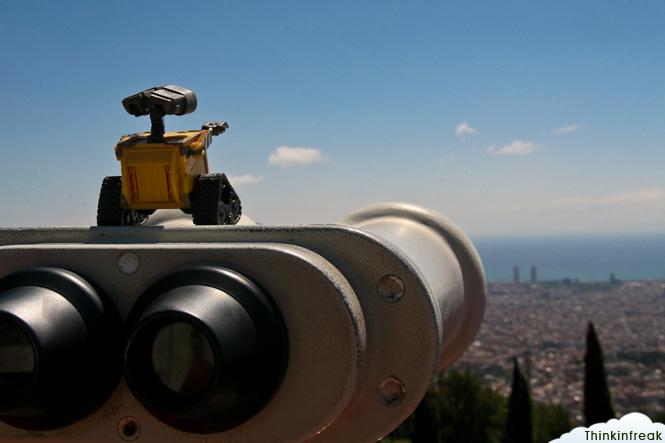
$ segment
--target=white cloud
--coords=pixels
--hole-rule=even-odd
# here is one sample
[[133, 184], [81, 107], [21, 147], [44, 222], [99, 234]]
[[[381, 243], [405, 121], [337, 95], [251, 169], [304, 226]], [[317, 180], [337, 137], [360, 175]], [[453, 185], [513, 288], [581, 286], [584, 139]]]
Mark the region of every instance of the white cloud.
[[319, 148], [298, 147], [279, 146], [276, 150], [272, 152], [268, 158], [269, 163], [275, 165], [282, 167], [287, 167], [295, 165], [304, 165], [317, 162], [322, 162], [327, 160]]
[[557, 128], [553, 130], [553, 133], [557, 135], [563, 135], [575, 132], [585, 127], [584, 126], [584, 125], [576, 123], [575, 123], [562, 127]]
[[245, 174], [246, 175], [228, 176], [228, 178], [232, 185], [236, 185], [240, 186], [247, 185], [251, 185], [259, 183], [263, 181], [265, 177], [257, 175]]
[[492, 145], [487, 148], [487, 152], [493, 155], [507, 155], [511, 156], [516, 155], [528, 155], [532, 153], [536, 150], [537, 146], [534, 142], [523, 141], [518, 139], [509, 144], [497, 149], [496, 145]]
[[455, 134], [457, 137], [463, 141], [465, 141], [467, 136], [477, 133], [477, 129], [472, 127], [466, 122], [461, 122], [463, 123], [458, 124], [455, 129]]
[[639, 413], [630, 413], [622, 417], [618, 420], [613, 418], [606, 423], [598, 423], [593, 425], [588, 428], [582, 427], [578, 427], [560, 437], [559, 439], [553, 440], [549, 443], [585, 443], [591, 441], [601, 440], [608, 441], [648, 441], [665, 442], [665, 426], [661, 423], [653, 423], [650, 418], [643, 414]]
[[588, 209], [595, 209], [621, 207], [652, 207], [665, 206], [665, 190], [654, 188], [646, 188], [637, 190], [606, 195], [583, 197], [569, 197], [560, 199], [555, 202], [555, 206], [565, 208], [580, 207]]

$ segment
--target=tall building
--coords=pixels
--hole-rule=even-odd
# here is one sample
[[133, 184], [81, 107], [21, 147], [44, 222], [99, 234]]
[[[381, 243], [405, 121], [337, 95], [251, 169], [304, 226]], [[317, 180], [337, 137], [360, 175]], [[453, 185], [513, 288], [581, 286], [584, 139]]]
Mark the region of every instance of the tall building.
[[519, 268], [518, 266], [514, 266], [513, 269], [513, 283], [520, 283]]
[[537, 270], [536, 266], [531, 266], [531, 283], [537, 283]]

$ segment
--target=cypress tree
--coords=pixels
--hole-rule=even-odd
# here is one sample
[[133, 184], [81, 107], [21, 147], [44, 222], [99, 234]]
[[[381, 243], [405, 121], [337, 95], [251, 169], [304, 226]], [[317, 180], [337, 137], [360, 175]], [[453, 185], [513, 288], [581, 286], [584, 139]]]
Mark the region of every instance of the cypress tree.
[[449, 369], [443, 377], [439, 379], [435, 390], [440, 427], [440, 443], [500, 443], [505, 425], [505, 399], [491, 388], [480, 378], [466, 371], [462, 372], [455, 369]]
[[503, 443], [533, 443], [531, 409], [531, 400], [527, 383], [520, 370], [516, 356], [513, 360], [513, 376], [511, 392], [509, 400], [509, 406]]
[[587, 426], [601, 422], [605, 422], [615, 417], [615, 413], [613, 409], [604, 366], [604, 361], [603, 352], [599, 341], [597, 337], [593, 323], [589, 322], [586, 339], [585, 369], [584, 390], [584, 412], [586, 419]]
[[547, 443], [557, 438], [574, 428], [566, 409], [561, 404], [541, 403], [534, 403], [532, 411], [533, 415], [534, 443]]
[[412, 443], [438, 443], [438, 422], [434, 399], [430, 391], [428, 392], [416, 409], [413, 416], [414, 417], [412, 439]]

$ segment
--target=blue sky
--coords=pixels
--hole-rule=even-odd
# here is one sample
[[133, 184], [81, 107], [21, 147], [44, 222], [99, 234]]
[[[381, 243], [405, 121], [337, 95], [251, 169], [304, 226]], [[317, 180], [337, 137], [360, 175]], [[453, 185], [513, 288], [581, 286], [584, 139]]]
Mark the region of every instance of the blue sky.
[[505, 235], [630, 232], [665, 232], [665, 5], [662, 1], [452, 2], [306, 2], [65, 2], [2, 1], [0, 11], [0, 83], [2, 87], [0, 185], [1, 225], [93, 225], [101, 178], [120, 173], [112, 149], [120, 135], [149, 128], [147, 119], [126, 115], [119, 101], [127, 95], [157, 84], [172, 83], [194, 89], [200, 101], [195, 114], [166, 118], [167, 130], [197, 128], [204, 120], [226, 119], [232, 128], [214, 142], [210, 154], [213, 169], [232, 175], [248, 216], [265, 223], [335, 222], [352, 210], [378, 201], [399, 200], [421, 204], [447, 215], [473, 235]]

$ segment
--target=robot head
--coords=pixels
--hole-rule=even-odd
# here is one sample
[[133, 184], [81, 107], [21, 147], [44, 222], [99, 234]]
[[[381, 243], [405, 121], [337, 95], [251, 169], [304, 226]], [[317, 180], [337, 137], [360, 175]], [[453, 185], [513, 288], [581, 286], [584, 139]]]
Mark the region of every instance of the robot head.
[[197, 104], [197, 99], [194, 92], [185, 88], [173, 85], [164, 85], [151, 88], [125, 98], [122, 102], [123, 106], [128, 113], [137, 117], [140, 116], [153, 114], [162, 115], [184, 115], [195, 111]]

